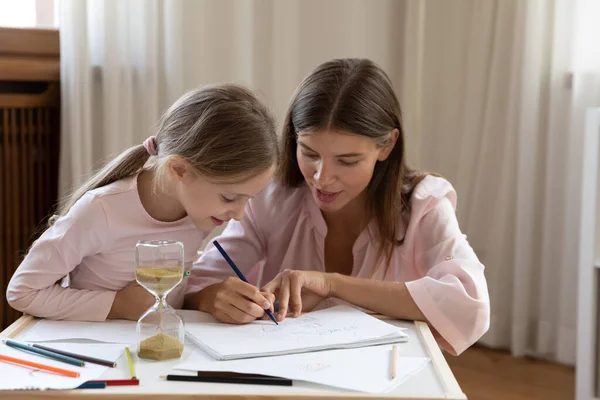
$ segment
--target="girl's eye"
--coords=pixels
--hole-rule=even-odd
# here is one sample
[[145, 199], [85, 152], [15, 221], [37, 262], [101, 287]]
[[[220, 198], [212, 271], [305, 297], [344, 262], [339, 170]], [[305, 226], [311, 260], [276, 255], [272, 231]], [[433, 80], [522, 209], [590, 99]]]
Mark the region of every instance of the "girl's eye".
[[356, 161], [348, 162], [343, 160], [339, 160], [340, 164], [341, 164], [345, 166], [354, 166], [358, 164], [359, 162], [360, 161]]
[[223, 202], [228, 203], [232, 203], [236, 200], [234, 199], [228, 198], [222, 195], [221, 194], [221, 198]]

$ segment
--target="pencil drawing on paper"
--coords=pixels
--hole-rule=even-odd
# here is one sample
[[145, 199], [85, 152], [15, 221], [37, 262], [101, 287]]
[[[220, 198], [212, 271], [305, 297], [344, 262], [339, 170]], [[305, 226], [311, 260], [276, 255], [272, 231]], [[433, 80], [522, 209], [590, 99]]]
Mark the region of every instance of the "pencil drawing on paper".
[[280, 326], [276, 326], [264, 325], [261, 327], [263, 333], [269, 333], [278, 332], [282, 331], [282, 328]]
[[275, 326], [271, 325], [261, 325], [260, 335], [273, 337], [274, 334], [279, 337], [283, 336], [294, 337], [298, 340], [302, 340], [303, 337], [328, 336], [339, 334], [351, 334], [352, 336], [356, 336], [356, 332], [360, 328], [352, 323], [345, 326], [334, 328], [329, 328], [325, 326], [315, 318], [307, 318], [303, 320], [294, 321], [284, 325]]
[[302, 372], [318, 372], [328, 368], [332, 365], [328, 365], [330, 364], [315, 362], [317, 363], [309, 364], [305, 364], [301, 365], [301, 368], [300, 368]]

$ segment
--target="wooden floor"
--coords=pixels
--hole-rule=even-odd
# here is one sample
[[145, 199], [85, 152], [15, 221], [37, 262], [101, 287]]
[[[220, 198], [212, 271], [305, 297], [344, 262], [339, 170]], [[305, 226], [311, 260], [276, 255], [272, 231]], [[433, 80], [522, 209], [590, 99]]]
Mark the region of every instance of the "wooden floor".
[[458, 357], [446, 355], [447, 360], [462, 389], [470, 400], [489, 400], [493, 399], [512, 400], [533, 400], [537, 399], [554, 400], [569, 400], [574, 399], [575, 376], [572, 368], [526, 358], [513, 358], [508, 353], [489, 349], [482, 347], [473, 347]]

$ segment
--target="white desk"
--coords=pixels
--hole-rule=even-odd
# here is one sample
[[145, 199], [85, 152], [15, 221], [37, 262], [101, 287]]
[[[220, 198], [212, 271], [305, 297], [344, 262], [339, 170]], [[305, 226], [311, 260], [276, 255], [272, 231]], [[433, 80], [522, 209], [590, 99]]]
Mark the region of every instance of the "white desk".
[[[8, 398], [29, 399], [49, 398], [88, 399], [92, 397], [107, 399], [119, 398], [136, 399], [157, 399], [180, 398], [217, 399], [225, 400], [232, 399], [328, 399], [337, 398], [367, 399], [390, 398], [417, 399], [443, 399], [462, 400], [466, 399], [435, 341], [427, 324], [420, 322], [396, 321], [387, 321], [395, 325], [408, 328], [409, 342], [400, 346], [400, 356], [428, 357], [432, 360], [425, 368], [402, 384], [393, 392], [383, 395], [373, 395], [346, 391], [319, 385], [295, 381], [292, 387], [222, 384], [212, 383], [163, 381], [159, 378], [181, 361], [149, 362], [136, 359], [136, 373], [140, 381], [140, 386], [108, 387], [104, 389], [61, 391], [0, 392], [2, 399]], [[0, 334], [5, 337], [18, 338], [35, 324], [38, 320], [25, 315]], [[107, 379], [129, 378], [125, 359], [119, 361], [119, 368], [109, 369], [103, 377]]]

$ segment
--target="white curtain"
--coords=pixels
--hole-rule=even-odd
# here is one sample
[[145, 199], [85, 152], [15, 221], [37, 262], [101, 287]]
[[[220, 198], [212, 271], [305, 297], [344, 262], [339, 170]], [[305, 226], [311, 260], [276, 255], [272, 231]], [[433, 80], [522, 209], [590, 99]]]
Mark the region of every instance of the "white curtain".
[[281, 117], [294, 90], [302, 78], [321, 62], [334, 57], [371, 57], [396, 76], [401, 62], [396, 48], [402, 37], [402, 3], [389, 0], [370, 2], [359, 0], [344, 1], [296, 0], [291, 1], [259, 0], [61, 0], [59, 4], [61, 44], [63, 116], [62, 127], [61, 194], [83, 181], [84, 176], [111, 156], [129, 146], [140, 142], [149, 135], [164, 108], [185, 91], [206, 83], [233, 81], [251, 86], [270, 105], [277, 116]]
[[450, 2], [430, 0], [218, 0], [60, 0], [63, 120], [62, 125], [61, 190], [63, 194], [106, 158], [149, 136], [162, 110], [184, 91], [208, 82], [236, 81], [254, 88], [281, 120], [291, 95], [302, 78], [321, 62], [337, 57], [369, 57], [388, 71], [402, 99], [410, 164], [441, 173], [456, 186], [459, 196], [459, 222], [486, 266], [492, 304], [492, 326], [482, 342], [494, 346], [511, 348], [516, 355], [531, 354], [573, 364], [575, 351], [575, 310], [577, 229], [573, 226], [579, 205], [582, 108], [600, 102], [598, 91], [597, 59], [589, 56], [598, 46], [581, 38], [598, 38], [579, 26], [594, 27], [594, 16], [589, 12], [596, 0], [454, 0]]
[[181, 18], [181, 9], [177, 7], [180, 2], [133, 0], [61, 0], [59, 9], [61, 58], [61, 99], [62, 103], [61, 138], [61, 159], [60, 194], [68, 193], [73, 186], [79, 185], [92, 170], [99, 167], [107, 158], [117, 154], [133, 144], [141, 143], [146, 137], [152, 134], [154, 126], [164, 108], [181, 93], [181, 56], [182, 42], [178, 22]]
[[139, 143], [149, 136], [161, 112], [185, 91], [206, 83], [233, 81], [250, 86], [268, 104], [281, 122], [291, 95], [304, 76], [320, 63], [335, 57], [368, 57], [381, 64], [392, 77], [398, 77], [402, 62], [398, 56], [402, 38], [403, 3], [392, 0], [369, 2], [361, 0], [287, 0], [60, 0], [59, 7], [61, 46], [62, 118], [60, 194], [64, 195], [85, 179], [86, 175], [124, 148]]
[[515, 355], [532, 355], [571, 364], [575, 362], [577, 278], [578, 221], [581, 186], [582, 123], [585, 106], [600, 105], [600, 63], [597, 42], [600, 32], [592, 33], [600, 15], [594, 1], [540, 0], [455, 1], [449, 2], [408, 0], [406, 36], [403, 103], [409, 132], [415, 136], [412, 152], [421, 167], [441, 172], [453, 182], [459, 193], [458, 219], [485, 266], [490, 290], [492, 313], [491, 329], [481, 342], [492, 346], [510, 348]]

